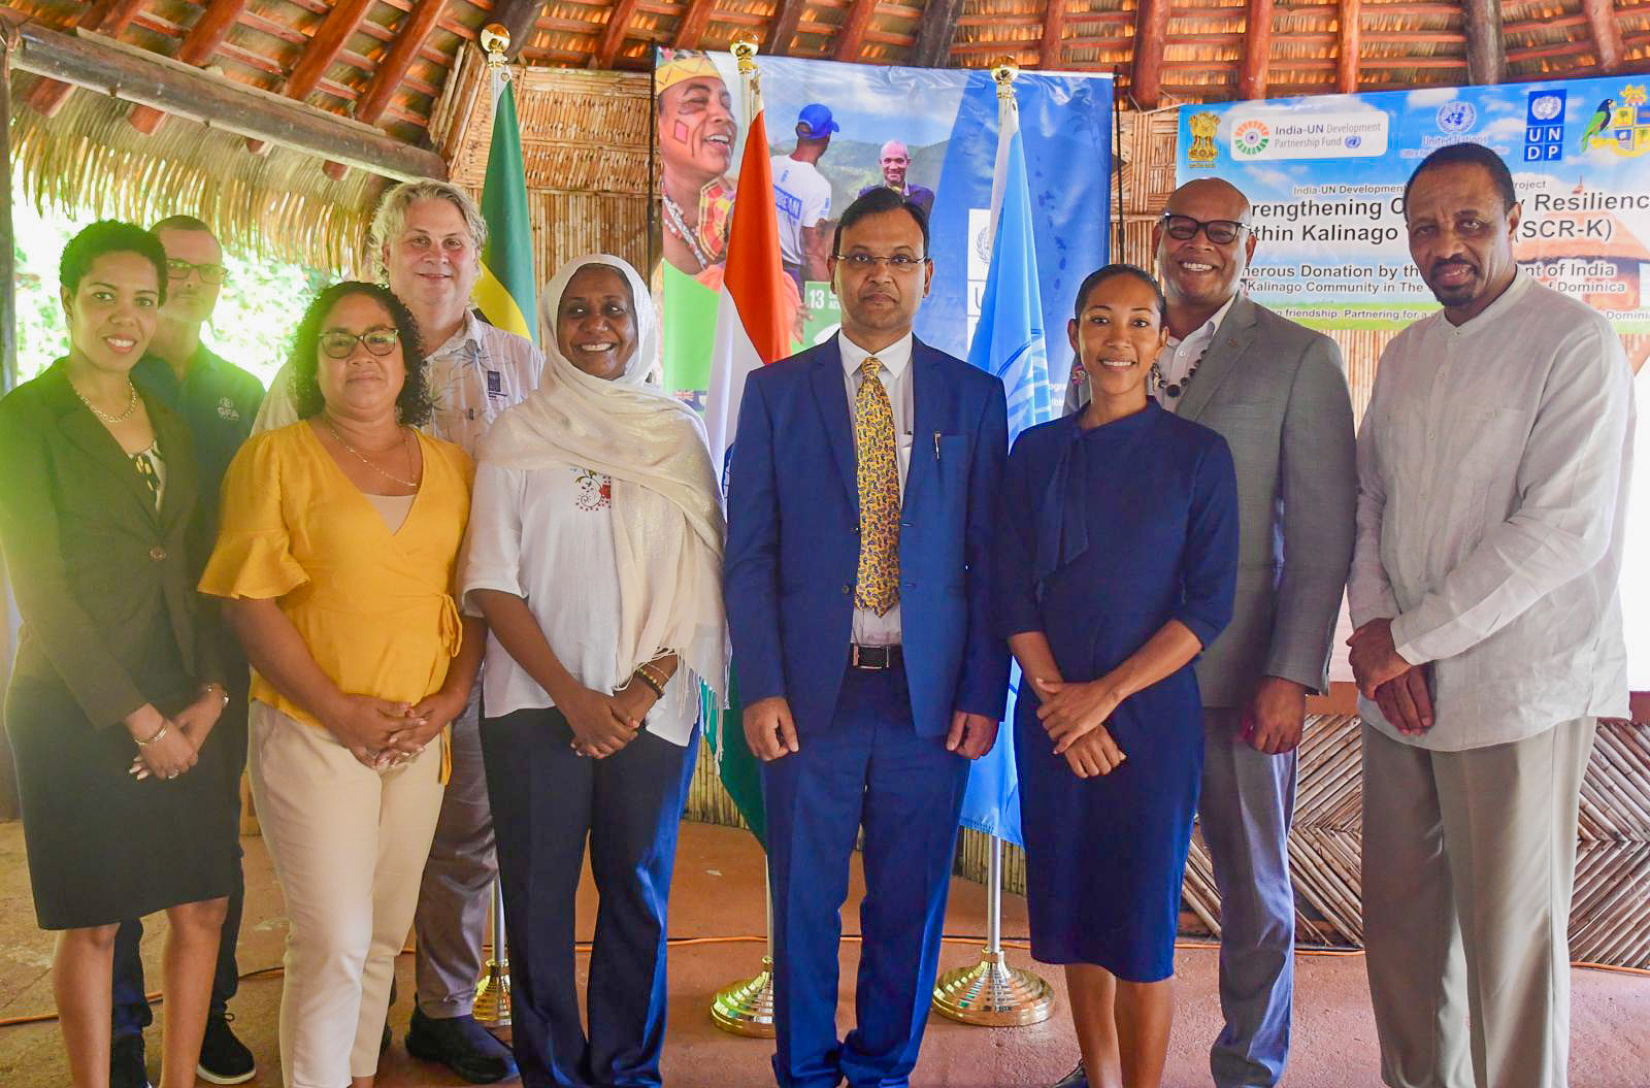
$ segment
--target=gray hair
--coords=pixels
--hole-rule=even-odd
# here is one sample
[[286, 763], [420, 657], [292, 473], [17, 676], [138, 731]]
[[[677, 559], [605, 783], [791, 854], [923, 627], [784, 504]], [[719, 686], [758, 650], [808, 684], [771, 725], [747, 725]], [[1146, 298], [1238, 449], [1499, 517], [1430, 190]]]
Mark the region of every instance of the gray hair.
[[398, 184], [387, 192], [378, 207], [368, 233], [368, 245], [373, 266], [380, 281], [388, 280], [383, 255], [389, 242], [404, 231], [408, 211], [414, 202], [429, 199], [448, 200], [461, 212], [478, 253], [485, 247], [488, 235], [487, 225], [476, 203], [465, 190], [449, 182], [432, 179], [423, 179]]

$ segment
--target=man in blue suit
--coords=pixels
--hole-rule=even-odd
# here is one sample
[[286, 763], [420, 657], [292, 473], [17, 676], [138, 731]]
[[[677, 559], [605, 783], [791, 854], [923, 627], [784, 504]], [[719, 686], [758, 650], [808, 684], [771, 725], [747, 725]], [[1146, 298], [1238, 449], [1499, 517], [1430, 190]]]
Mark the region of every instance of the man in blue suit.
[[[993, 512], [1007, 447], [1005, 393], [998, 379], [913, 339], [912, 320], [933, 279], [923, 209], [890, 189], [862, 195], [843, 213], [828, 266], [844, 319], [832, 340], [749, 375], [730, 465], [725, 597], [745, 701], [743, 730], [763, 765], [773, 906], [777, 1050], [773, 1064], [780, 1088], [903, 1088], [915, 1066], [934, 984], [960, 808], [970, 761], [991, 750], [1005, 702], [1007, 649], [989, 628], [987, 570]], [[865, 877], [855, 1029], [839, 1041], [836, 1026], [841, 905], [846, 897], [850, 854], [863, 824]]]

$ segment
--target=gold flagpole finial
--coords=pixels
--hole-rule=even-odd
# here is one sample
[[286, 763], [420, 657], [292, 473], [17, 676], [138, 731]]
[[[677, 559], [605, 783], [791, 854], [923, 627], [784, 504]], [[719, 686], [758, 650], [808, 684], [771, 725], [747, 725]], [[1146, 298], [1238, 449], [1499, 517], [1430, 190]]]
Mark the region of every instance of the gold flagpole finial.
[[731, 42], [730, 50], [737, 59], [740, 74], [749, 74], [755, 71], [755, 58], [759, 51], [761, 39], [754, 31], [747, 29], [737, 33]]
[[1013, 84], [1020, 70], [1019, 65], [1012, 57], [1005, 55], [997, 58], [991, 63], [991, 74], [997, 88], [997, 94], [999, 98], [1009, 98], [1014, 96]]
[[504, 26], [498, 23], [489, 23], [479, 33], [479, 42], [486, 55], [489, 66], [496, 69], [506, 64], [506, 55], [511, 42], [510, 34]]

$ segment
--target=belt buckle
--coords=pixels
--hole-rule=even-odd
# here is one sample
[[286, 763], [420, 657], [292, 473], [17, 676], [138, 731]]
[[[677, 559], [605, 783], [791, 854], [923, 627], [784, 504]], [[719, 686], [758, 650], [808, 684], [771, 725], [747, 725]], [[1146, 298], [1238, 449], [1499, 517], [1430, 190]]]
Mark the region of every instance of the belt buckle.
[[[885, 671], [891, 666], [891, 653], [888, 647], [863, 647], [854, 642], [851, 646], [851, 667], [869, 671]], [[866, 657], [861, 657], [862, 650], [866, 652]]]

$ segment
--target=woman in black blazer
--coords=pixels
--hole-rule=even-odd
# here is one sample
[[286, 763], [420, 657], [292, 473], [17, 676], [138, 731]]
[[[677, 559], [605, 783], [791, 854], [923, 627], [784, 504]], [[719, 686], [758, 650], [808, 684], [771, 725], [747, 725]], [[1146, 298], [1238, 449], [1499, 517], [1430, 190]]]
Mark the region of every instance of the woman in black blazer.
[[209, 737], [228, 696], [194, 585], [202, 556], [192, 533], [198, 499], [194, 463], [185, 423], [159, 401], [142, 396], [127, 375], [149, 343], [167, 284], [166, 257], [158, 242], [135, 225], [103, 221], [83, 230], [65, 247], [60, 266], [61, 294], [70, 341], [69, 354], [0, 401], [0, 542], [24, 626], [7, 695], [4, 720], [15, 755], [29, 865], [39, 925], [61, 932], [53, 967], [54, 989], [74, 1086], [98, 1088], [110, 1080], [111, 949], [120, 921], [164, 909], [168, 915], [162, 1088], [193, 1087], [237, 831], [223, 781], [232, 772]]

